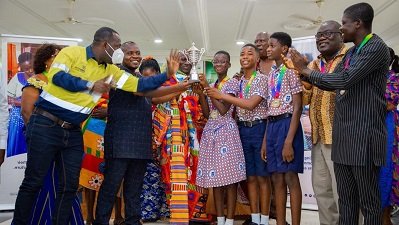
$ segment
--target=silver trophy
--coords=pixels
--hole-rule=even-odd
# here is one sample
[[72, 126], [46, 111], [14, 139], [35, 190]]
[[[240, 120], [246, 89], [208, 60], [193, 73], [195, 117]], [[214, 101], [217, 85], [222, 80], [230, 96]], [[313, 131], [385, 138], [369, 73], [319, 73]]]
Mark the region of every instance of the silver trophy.
[[205, 51], [204, 47], [203, 49], [202, 47], [200, 51], [199, 49], [195, 47], [195, 43], [193, 41], [191, 48], [182, 50], [181, 53], [186, 57], [188, 61], [192, 66], [190, 73], [190, 80], [195, 81], [199, 81], [199, 77], [197, 72], [196, 67], [202, 56]]

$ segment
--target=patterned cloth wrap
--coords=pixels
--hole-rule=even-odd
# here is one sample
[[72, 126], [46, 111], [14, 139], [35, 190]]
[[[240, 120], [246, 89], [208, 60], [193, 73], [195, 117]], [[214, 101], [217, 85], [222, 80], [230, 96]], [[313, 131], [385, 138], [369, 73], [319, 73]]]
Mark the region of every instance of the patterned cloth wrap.
[[[204, 221], [208, 222], [210, 218], [205, 213], [205, 205], [207, 198], [206, 190], [195, 185], [198, 162], [199, 144], [203, 128], [206, 122], [201, 112], [201, 108], [198, 103], [198, 97], [190, 91], [181, 94], [178, 100], [174, 99], [169, 102], [158, 105], [154, 112], [153, 130], [154, 134], [154, 149], [159, 152], [160, 160], [162, 181], [164, 182], [166, 195], [171, 215], [170, 224], [188, 224], [189, 220], [194, 221]], [[170, 86], [175, 85], [184, 79], [184, 75], [178, 74], [166, 82], [163, 86]]]
[[[399, 206], [399, 149], [398, 145], [399, 139], [399, 111], [394, 109], [394, 116], [395, 130], [394, 135], [395, 139], [394, 140], [394, 144], [392, 154], [392, 169], [393, 171], [392, 190], [390, 193], [390, 204], [393, 206]], [[390, 70], [387, 82], [387, 90], [385, 95], [387, 102], [397, 106], [399, 102], [399, 74], [395, 74], [392, 70], [391, 72]]]
[[[84, 144], [84, 152], [85, 152], [82, 163], [82, 167], [80, 175], [79, 184], [84, 187], [90, 189], [97, 191], [100, 189], [101, 184], [104, 179], [103, 172], [105, 164], [104, 161], [104, 132], [106, 124], [106, 121], [102, 119], [94, 118], [90, 116], [87, 120], [83, 122], [82, 127], [83, 138]], [[107, 108], [108, 100], [108, 94], [103, 94], [98, 103], [95, 109], [98, 108]]]

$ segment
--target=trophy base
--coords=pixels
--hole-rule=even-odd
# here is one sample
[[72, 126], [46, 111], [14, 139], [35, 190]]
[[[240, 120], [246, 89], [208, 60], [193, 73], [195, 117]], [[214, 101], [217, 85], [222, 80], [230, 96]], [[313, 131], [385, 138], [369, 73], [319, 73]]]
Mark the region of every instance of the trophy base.
[[197, 74], [190, 74], [190, 80], [194, 82], [199, 82], [199, 75]]

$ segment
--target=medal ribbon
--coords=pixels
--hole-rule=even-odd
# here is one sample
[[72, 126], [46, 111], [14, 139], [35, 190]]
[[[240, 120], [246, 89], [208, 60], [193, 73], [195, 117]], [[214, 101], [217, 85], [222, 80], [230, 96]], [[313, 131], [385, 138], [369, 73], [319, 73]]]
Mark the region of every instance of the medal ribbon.
[[330, 70], [333, 64], [333, 59], [331, 62], [328, 68], [326, 69], [328, 70], [326, 70], [324, 61], [321, 59], [320, 60], [320, 72], [323, 73], [328, 73]]
[[224, 78], [223, 79], [219, 84], [219, 80], [216, 81], [214, 85], [214, 88], [216, 88], [220, 91], [224, 85], [229, 79], [229, 77], [227, 76]]
[[[223, 87], [225, 83], [229, 80], [229, 77], [227, 76], [224, 78], [223, 79], [219, 84], [219, 80], [216, 81], [214, 85], [214, 88], [216, 88], [220, 91]], [[211, 110], [216, 110], [216, 108], [212, 103]]]
[[349, 69], [351, 59], [355, 51], [356, 51], [356, 54], [358, 54], [363, 46], [373, 37], [373, 34], [371, 33], [366, 36], [358, 47], [354, 48], [350, 56], [346, 59], [344, 67], [345, 70]]
[[[274, 99], [278, 99], [279, 98], [282, 82], [285, 75], [287, 69], [285, 65], [283, 65], [278, 74], [278, 76], [276, 77], [277, 73], [273, 74], [271, 77], [270, 83], [269, 85], [272, 92], [272, 96]], [[276, 79], [277, 78], [277, 85], [276, 83]]]
[[[257, 74], [257, 73], [255, 70], [252, 74], [250, 79], [246, 85], [245, 88], [244, 93], [245, 91], [245, 96], [247, 96], [252, 85], [252, 83]], [[239, 94], [240, 98], [243, 98], [244, 97], [243, 94], [242, 86], [243, 80], [240, 81], [240, 85]]]

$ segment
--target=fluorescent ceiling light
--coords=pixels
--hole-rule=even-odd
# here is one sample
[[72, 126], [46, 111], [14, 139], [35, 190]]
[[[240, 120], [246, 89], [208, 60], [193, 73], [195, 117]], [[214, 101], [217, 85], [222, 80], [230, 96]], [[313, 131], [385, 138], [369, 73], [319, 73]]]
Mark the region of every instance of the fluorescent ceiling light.
[[156, 39], [155, 38], [154, 43], [158, 43], [158, 44], [163, 42], [163, 40], [161, 39]]
[[243, 41], [237, 41], [236, 44], [239, 45], [244, 45], [246, 43]]

